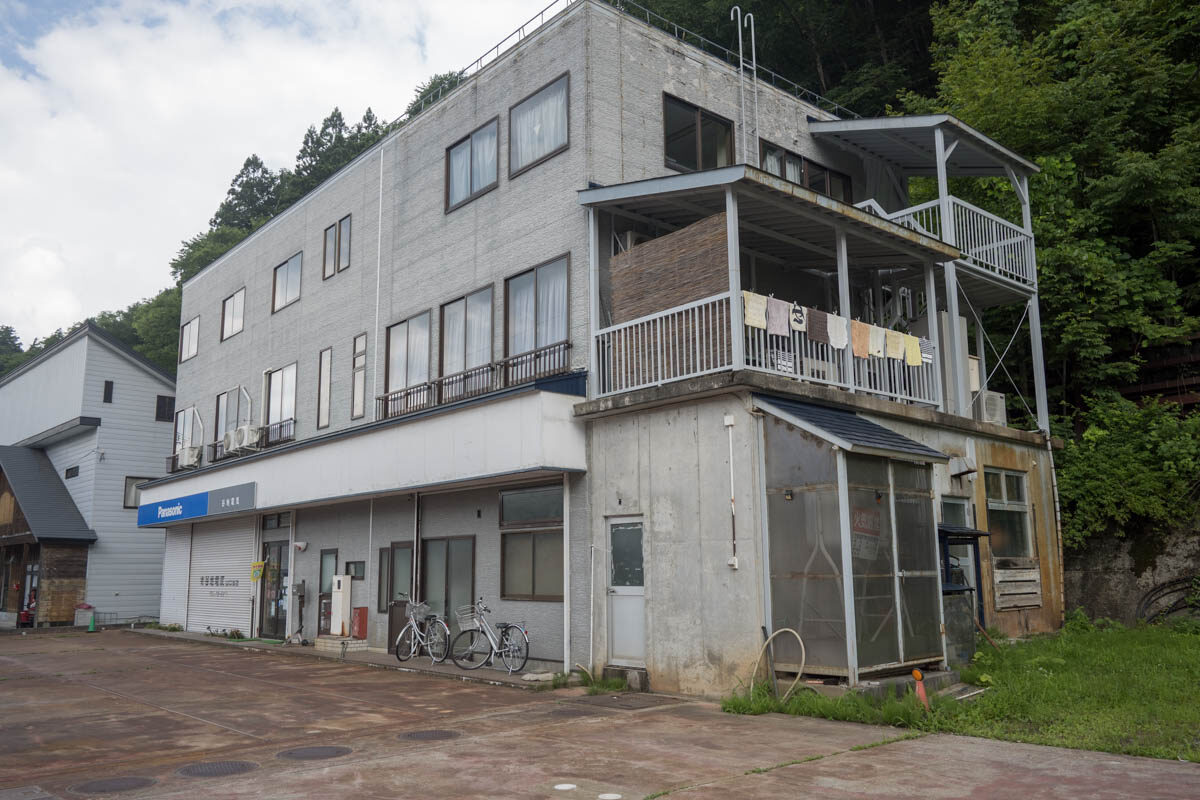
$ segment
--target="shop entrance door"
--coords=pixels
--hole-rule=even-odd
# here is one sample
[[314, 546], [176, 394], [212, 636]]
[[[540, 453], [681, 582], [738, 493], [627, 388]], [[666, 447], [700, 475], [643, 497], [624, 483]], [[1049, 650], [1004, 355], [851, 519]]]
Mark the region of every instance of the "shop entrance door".
[[260, 615], [260, 637], [281, 639], [286, 636], [286, 616], [289, 581], [288, 564], [288, 541], [263, 542], [263, 559], [264, 563]]
[[389, 558], [388, 617], [388, 633], [387, 646], [389, 652], [393, 652], [396, 639], [407, 622], [406, 614], [409, 594], [412, 589], [412, 542], [393, 542], [390, 546]]
[[338, 549], [323, 549], [320, 554], [320, 577], [318, 603], [318, 635], [330, 635], [333, 576], [337, 573]]

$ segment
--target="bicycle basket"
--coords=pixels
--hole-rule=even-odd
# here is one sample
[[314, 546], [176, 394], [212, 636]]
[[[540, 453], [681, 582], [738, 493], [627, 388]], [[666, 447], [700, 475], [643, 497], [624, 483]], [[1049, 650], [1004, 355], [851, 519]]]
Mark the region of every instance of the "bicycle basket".
[[407, 614], [414, 619], [421, 620], [425, 618], [430, 613], [430, 606], [424, 602], [417, 603], [410, 603], [407, 608]]
[[474, 604], [458, 607], [455, 612], [460, 630], [476, 629], [479, 627], [476, 608]]

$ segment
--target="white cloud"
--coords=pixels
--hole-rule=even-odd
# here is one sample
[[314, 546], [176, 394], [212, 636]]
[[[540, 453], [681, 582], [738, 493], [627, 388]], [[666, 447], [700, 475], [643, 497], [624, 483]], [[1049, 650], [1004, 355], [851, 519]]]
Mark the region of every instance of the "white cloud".
[[336, 104], [352, 122], [369, 106], [384, 120], [401, 114], [417, 84], [433, 73], [464, 67], [540, 9], [549, 0], [467, 0], [463, 2], [364, 0], [277, 3], [264, 0], [189, 0], [177, 3], [119, 0], [113, 4], [63, 19], [18, 52], [33, 71], [0, 67], [0, 198], [0, 324], [12, 324], [25, 343], [104, 310], [116, 310], [164, 288], [170, 281], [167, 265], [182, 240], [203, 229], [245, 157], [255, 151], [273, 168], [292, 165], [306, 126], [318, 123]]

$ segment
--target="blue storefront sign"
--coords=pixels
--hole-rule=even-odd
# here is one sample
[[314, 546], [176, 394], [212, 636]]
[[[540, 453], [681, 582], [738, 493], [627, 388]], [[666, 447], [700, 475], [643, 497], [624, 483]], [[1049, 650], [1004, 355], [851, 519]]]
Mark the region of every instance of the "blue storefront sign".
[[172, 524], [185, 520], [234, 513], [255, 508], [256, 494], [256, 483], [248, 483], [140, 505], [138, 511], [138, 527], [158, 527]]

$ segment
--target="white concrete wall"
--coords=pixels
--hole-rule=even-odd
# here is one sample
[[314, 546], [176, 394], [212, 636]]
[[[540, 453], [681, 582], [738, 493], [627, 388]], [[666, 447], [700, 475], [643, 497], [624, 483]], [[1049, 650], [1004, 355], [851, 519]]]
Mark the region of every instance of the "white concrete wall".
[[87, 348], [86, 339], [80, 338], [66, 346], [49, 358], [0, 384], [0, 444], [11, 445], [82, 415], [85, 367]]

